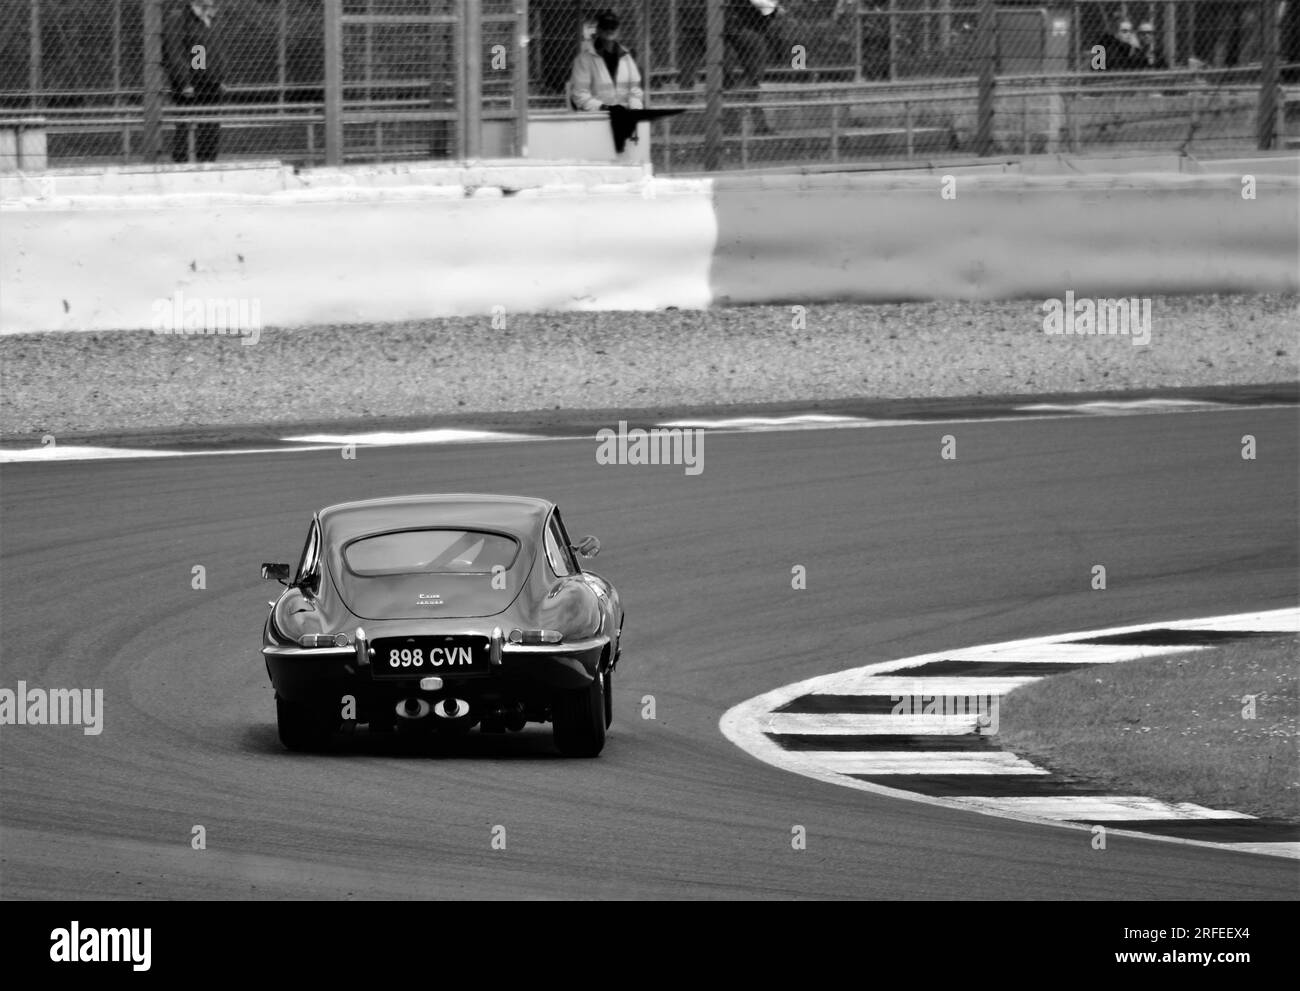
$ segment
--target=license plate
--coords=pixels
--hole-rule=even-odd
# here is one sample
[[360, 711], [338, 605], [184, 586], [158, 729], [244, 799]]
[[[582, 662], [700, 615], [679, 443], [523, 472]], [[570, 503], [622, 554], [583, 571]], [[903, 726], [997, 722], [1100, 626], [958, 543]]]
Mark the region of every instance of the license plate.
[[486, 673], [490, 667], [489, 642], [486, 637], [462, 636], [414, 636], [379, 638], [373, 642], [374, 655], [371, 659], [372, 676], [384, 678], [416, 678], [433, 674], [475, 674]]

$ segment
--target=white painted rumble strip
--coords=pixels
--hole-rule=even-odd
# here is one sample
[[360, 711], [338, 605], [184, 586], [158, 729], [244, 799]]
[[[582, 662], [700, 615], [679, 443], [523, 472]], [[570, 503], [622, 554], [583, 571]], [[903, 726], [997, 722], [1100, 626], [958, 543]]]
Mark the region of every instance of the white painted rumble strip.
[[946, 660], [1010, 663], [1109, 664], [1165, 655], [1183, 653], [1204, 649], [1203, 645], [1110, 645], [1063, 643], [1050, 644], [1006, 649], [982, 648], [952, 652], [946, 655]]
[[999, 696], [1023, 685], [1036, 681], [1039, 677], [998, 677], [958, 676], [924, 677], [900, 675], [857, 675], [853, 678], [835, 679], [811, 694], [815, 696], [853, 695], [874, 696], [927, 696], [952, 695], [971, 696], [990, 695]]
[[[923, 795], [847, 776], [851, 774], [929, 773], [1031, 773], [1038, 768], [1013, 754], [1005, 755], [1029, 766], [1030, 771], [1004, 770], [983, 752], [830, 752], [785, 750], [765, 735], [774, 718], [797, 715], [772, 711], [804, 695], [877, 694], [866, 685], [912, 680], [900, 672], [931, 662], [959, 657], [991, 661], [1019, 656], [1026, 660], [1040, 659], [1060, 648], [1081, 660], [1105, 656], [1132, 658], [1184, 652], [1204, 647], [1093, 646], [1064, 643], [1081, 639], [1126, 634], [1155, 629], [1193, 629], [1300, 633], [1300, 607], [1163, 621], [1029, 638], [892, 660], [811, 678], [781, 687], [735, 705], [721, 716], [718, 727], [725, 737], [760, 761], [826, 783], [933, 806], [969, 811], [1023, 822], [1087, 832], [1091, 811], [1104, 812], [1096, 796], [1060, 796], [1048, 800], [1059, 804], [1050, 807], [1037, 797], [947, 798]], [[1137, 796], [1099, 796], [1124, 811], [1108, 821], [1132, 820], [1138, 818], [1251, 819], [1243, 813], [1207, 809], [1188, 803], [1171, 804]], [[1116, 836], [1300, 859], [1300, 843], [1224, 843], [1150, 834], [1114, 827], [1109, 833]], [[940, 694], [950, 681], [955, 689], [958, 679], [926, 678], [932, 692]], [[1068, 808], [1068, 814], [1054, 818], [1043, 813]], [[879, 676], [897, 673], [889, 682]], [[1090, 807], [1074, 799], [1093, 801]], [[911, 765], [898, 758], [911, 757]]]
[[1286, 857], [1292, 859], [1300, 859], [1300, 842], [1278, 842], [1276, 843], [1241, 843], [1223, 844], [1237, 851], [1266, 855]]
[[963, 797], [963, 803], [982, 808], [1016, 811], [1059, 820], [1081, 820], [1089, 822], [1135, 820], [1222, 820], [1255, 819], [1250, 815], [1232, 811], [1211, 809], [1192, 803], [1170, 803], [1147, 797], [1119, 795], [1071, 795], [1067, 796], [1029, 796]]
[[816, 751], [792, 752], [793, 762], [832, 769], [840, 774], [923, 774], [942, 775], [951, 774], [1048, 776], [1049, 772], [1010, 752], [989, 750], [968, 752], [964, 751], [858, 751], [854, 752]]
[[781, 734], [832, 735], [859, 734], [961, 735], [974, 733], [977, 716], [973, 711], [970, 715], [906, 715], [835, 713], [827, 714], [774, 713], [766, 717], [765, 726], [767, 732]]
[[1283, 609], [1275, 614], [1255, 614], [1189, 623], [1182, 628], [1193, 630], [1205, 630], [1245, 632], [1293, 632], [1300, 633], [1300, 610], [1295, 613]]

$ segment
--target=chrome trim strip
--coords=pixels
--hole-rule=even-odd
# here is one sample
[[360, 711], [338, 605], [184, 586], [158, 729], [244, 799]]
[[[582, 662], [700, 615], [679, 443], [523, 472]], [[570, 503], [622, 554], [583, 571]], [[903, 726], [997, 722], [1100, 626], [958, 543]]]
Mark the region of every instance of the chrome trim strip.
[[[600, 636], [585, 640], [548, 644], [532, 645], [514, 644], [503, 641], [499, 629], [495, 629], [491, 640], [489, 657], [491, 665], [500, 666], [502, 655], [559, 654], [581, 653], [605, 646], [609, 641], [608, 637]], [[357, 646], [313, 648], [305, 648], [287, 645], [262, 647], [263, 656], [306, 658], [357, 658], [359, 653]], [[368, 664], [368, 660], [359, 663]]]
[[270, 657], [317, 657], [321, 658], [332, 657], [342, 658], [355, 657], [356, 652], [354, 647], [305, 648], [294, 646], [268, 646], [262, 648], [262, 655]]
[[358, 666], [362, 667], [369, 666], [369, 659], [367, 651], [368, 644], [365, 632], [362, 627], [358, 627], [355, 634], [355, 650]]
[[518, 655], [540, 654], [545, 655], [579, 653], [588, 651], [602, 647], [608, 643], [608, 637], [598, 636], [587, 640], [564, 642], [557, 644], [530, 645], [507, 643], [503, 644], [503, 652], [507, 654]]

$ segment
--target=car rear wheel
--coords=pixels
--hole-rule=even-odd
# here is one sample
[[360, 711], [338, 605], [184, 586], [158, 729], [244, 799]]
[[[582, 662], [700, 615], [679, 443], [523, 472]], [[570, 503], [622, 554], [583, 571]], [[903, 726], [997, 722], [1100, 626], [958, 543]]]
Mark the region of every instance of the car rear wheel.
[[559, 693], [554, 700], [552, 713], [554, 742], [563, 755], [576, 757], [596, 757], [604, 747], [606, 723], [605, 680], [603, 675], [595, 678], [587, 688]]
[[276, 700], [278, 732], [282, 744], [288, 749], [294, 751], [316, 750], [324, 748], [341, 722], [332, 706], [328, 707], [287, 701], [277, 695]]
[[604, 701], [604, 722], [607, 729], [612, 725], [613, 707], [612, 697], [613, 693], [612, 680], [613, 671], [611, 669], [606, 671], [604, 675], [605, 683], [603, 687]]

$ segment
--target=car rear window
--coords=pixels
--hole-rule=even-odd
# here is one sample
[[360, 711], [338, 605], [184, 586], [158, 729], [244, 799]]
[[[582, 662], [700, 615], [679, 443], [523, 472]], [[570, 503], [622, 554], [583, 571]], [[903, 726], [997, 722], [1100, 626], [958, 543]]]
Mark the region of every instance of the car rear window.
[[518, 551], [518, 541], [498, 533], [460, 529], [424, 529], [387, 533], [355, 540], [344, 548], [344, 559], [349, 570], [359, 576], [402, 574], [491, 573], [497, 566], [509, 569]]

